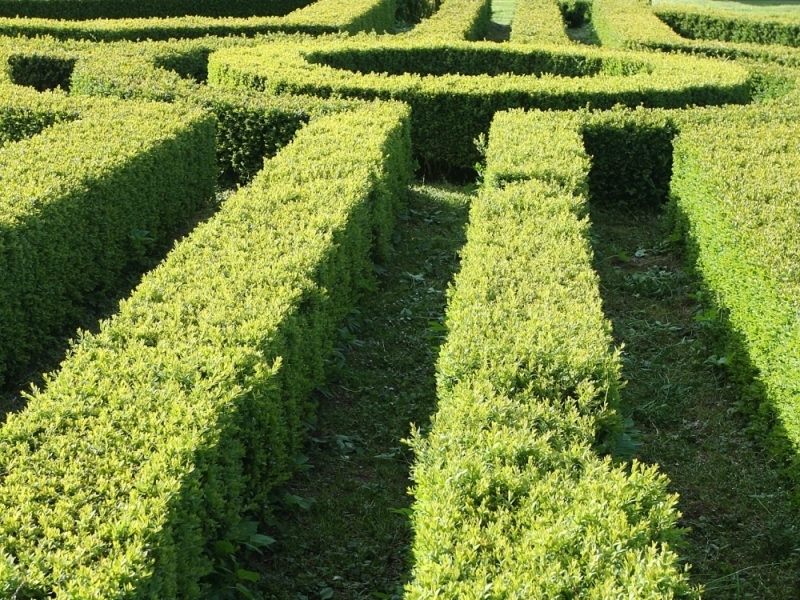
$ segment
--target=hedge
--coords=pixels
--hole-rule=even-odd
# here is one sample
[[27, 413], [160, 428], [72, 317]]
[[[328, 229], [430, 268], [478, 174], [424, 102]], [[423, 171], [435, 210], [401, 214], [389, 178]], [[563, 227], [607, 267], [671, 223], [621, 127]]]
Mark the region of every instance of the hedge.
[[559, 4], [556, 0], [518, 0], [516, 6], [511, 26], [510, 41], [514, 43], [529, 43], [563, 45], [571, 43], [566, 33], [566, 25]]
[[5, 145], [0, 152], [0, 176], [3, 182], [0, 203], [0, 258], [3, 277], [0, 286], [0, 372], [25, 364], [47, 344], [48, 339], [72, 320], [89, 295], [114, 287], [121, 272], [144, 257], [148, 248], [162, 242], [214, 195], [214, 127], [212, 118], [198, 110], [182, 110], [163, 105], [102, 102], [81, 112], [81, 119], [55, 124], [33, 137]]
[[7, 17], [34, 17], [52, 19], [81, 20], [103, 18], [158, 17], [172, 17], [186, 15], [201, 15], [215, 17], [233, 16], [278, 15], [286, 14], [306, 4], [309, 0], [65, 0], [0, 0], [0, 15]]
[[74, 102], [61, 93], [50, 93], [40, 94], [31, 89], [0, 83], [0, 147], [8, 143], [31, 137], [57, 122], [68, 121], [76, 119], [80, 116], [80, 111]]
[[[617, 465], [597, 454], [619, 421], [613, 410], [618, 401], [620, 364], [618, 352], [611, 350], [610, 325], [602, 314], [597, 275], [592, 271], [585, 194], [590, 164], [574, 124], [545, 113], [500, 113], [491, 126], [487, 167], [505, 187], [486, 186], [472, 206], [461, 270], [450, 293], [446, 321], [449, 332], [437, 365], [438, 409], [428, 435], [414, 435], [414, 567], [405, 598], [614, 598], [695, 597], [671, 545], [678, 541], [676, 496], [667, 493], [667, 479], [653, 467]], [[508, 180], [492, 159], [522, 141], [530, 179], [519, 179], [519, 170]]]
[[476, 41], [484, 39], [487, 33], [492, 13], [491, 0], [444, 0], [438, 10], [402, 37], [418, 41], [423, 38], [428, 41], [434, 40]]
[[767, 446], [800, 491], [800, 297], [800, 245], [797, 234], [800, 223], [800, 154], [796, 143], [800, 130], [795, 106], [784, 109], [773, 106], [769, 109], [715, 112], [700, 118], [690, 116], [676, 141], [672, 201], [696, 257], [697, 268], [708, 288], [715, 294], [729, 334], [728, 363], [738, 381], [752, 382], [745, 390], [746, 407], [755, 403], [754, 430], [767, 436]]
[[[233, 183], [246, 184], [262, 167], [264, 157], [273, 155], [291, 139], [297, 129], [316, 116], [349, 109], [362, 103], [354, 100], [327, 100], [310, 97], [276, 97], [248, 91], [231, 91], [198, 85], [196, 80], [205, 80], [209, 52], [226, 45], [255, 44], [253, 40], [208, 38], [203, 40], [188, 40], [165, 42], [118, 42], [107, 44], [94, 44], [72, 41], [62, 42], [50, 39], [24, 40], [15, 39], [12, 44], [0, 45], [0, 62], [4, 54], [8, 61], [16, 61], [16, 68], [5, 69], [8, 80], [18, 83], [35, 82], [43, 88], [53, 88], [59, 83], [48, 75], [58, 70], [39, 70], [40, 65], [69, 63], [70, 67], [68, 88], [73, 96], [97, 96], [188, 103], [212, 112], [217, 119], [217, 159], [225, 184]], [[22, 94], [30, 95], [26, 88], [8, 86]]]
[[692, 39], [706, 39], [723, 41], [762, 44], [774, 44], [796, 47], [800, 46], [800, 19], [789, 17], [756, 15], [681, 5], [680, 6], [660, 5], [653, 9], [655, 15], [680, 35]]
[[60, 39], [75, 39], [96, 41], [145, 40], [169, 40], [175, 38], [204, 38], [208, 36], [253, 36], [278, 32], [291, 33], [305, 33], [315, 35], [342, 32], [352, 34], [362, 31], [388, 32], [394, 26], [396, 6], [395, 0], [319, 0], [284, 17], [216, 18], [200, 17], [185, 17], [141, 19], [97, 19], [78, 21], [26, 18], [0, 18], [0, 35], [11, 36], [50, 36]]
[[651, 8], [646, 0], [592, 0], [592, 22], [602, 45], [616, 48], [643, 49], [642, 40], [650, 43], [669, 44], [680, 43], [683, 39], [654, 15]]
[[376, 232], [385, 239], [410, 175], [407, 108], [394, 104], [378, 104], [350, 113], [317, 120], [299, 132], [293, 143], [270, 161], [253, 183], [228, 199], [213, 219], [197, 227], [142, 283], [98, 333], [80, 336], [59, 372], [48, 377], [46, 388], [33, 394], [25, 411], [10, 417], [0, 433], [0, 595], [22, 598], [198, 598], [213, 567], [214, 546], [247, 515], [265, 515], [270, 489], [287, 479], [302, 438], [302, 420], [310, 417], [309, 393], [321, 382], [324, 358], [330, 353], [336, 328], [363, 289], [373, 284], [371, 248]]
[[250, 48], [226, 48], [212, 54], [209, 59], [209, 85], [234, 89], [253, 89], [274, 94], [301, 94], [402, 100], [412, 107], [412, 138], [416, 154], [424, 161], [437, 161], [470, 168], [479, 158], [472, 141], [487, 129], [495, 112], [513, 107], [563, 109], [610, 108], [616, 104], [668, 107], [747, 102], [750, 97], [748, 74], [741, 67], [703, 59], [647, 53], [618, 53], [586, 48], [536, 48], [519, 45], [503, 46], [491, 43], [439, 42], [411, 44], [400, 40], [385, 40], [363, 36], [337, 43], [318, 41], [276, 43]]

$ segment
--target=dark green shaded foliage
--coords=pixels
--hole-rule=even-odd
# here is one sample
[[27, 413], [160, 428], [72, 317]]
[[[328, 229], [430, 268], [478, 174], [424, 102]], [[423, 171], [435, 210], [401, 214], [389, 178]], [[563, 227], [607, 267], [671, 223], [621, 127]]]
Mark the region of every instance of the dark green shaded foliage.
[[18, 54], [9, 56], [8, 62], [12, 82], [19, 85], [29, 86], [41, 92], [58, 88], [69, 92], [70, 82], [76, 59], [69, 57], [62, 58], [44, 55], [29, 55]]

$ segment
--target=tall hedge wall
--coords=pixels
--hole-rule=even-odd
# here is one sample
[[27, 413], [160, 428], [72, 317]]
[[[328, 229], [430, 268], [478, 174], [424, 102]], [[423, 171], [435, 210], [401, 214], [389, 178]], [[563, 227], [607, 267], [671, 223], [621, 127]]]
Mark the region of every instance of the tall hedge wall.
[[[585, 202], [589, 181], [589, 160], [582, 147], [580, 119], [543, 113], [498, 113], [490, 130], [487, 172], [493, 174], [471, 209], [467, 243], [462, 252], [462, 268], [449, 295], [446, 323], [449, 333], [437, 364], [438, 409], [429, 435], [414, 437], [414, 567], [406, 598], [616, 598], [695, 597], [671, 545], [677, 541], [675, 497], [667, 492], [665, 476], [636, 462], [627, 468], [597, 454], [608, 449], [619, 421], [614, 412], [619, 396], [619, 354], [611, 349], [610, 326], [602, 314], [597, 275], [592, 271]], [[507, 148], [524, 162], [503, 160]], [[503, 165], [513, 166], [514, 174], [505, 175]]]
[[398, 104], [375, 104], [358, 111], [317, 120], [299, 132], [293, 143], [270, 161], [253, 183], [228, 200], [213, 219], [194, 230], [142, 283], [98, 334], [80, 336], [60, 371], [48, 377], [46, 388], [33, 394], [26, 411], [9, 417], [0, 434], [0, 595], [27, 598], [198, 598], [203, 589], [203, 578], [211, 572], [214, 545], [247, 514], [263, 514], [270, 489], [287, 478], [302, 437], [301, 421], [309, 416], [308, 393], [322, 381], [323, 360], [330, 351], [336, 327], [374, 275], [370, 256], [374, 238], [384, 245], [411, 172], [407, 109]]
[[112, 287], [125, 267], [142, 259], [148, 247], [161, 242], [191, 216], [192, 212], [213, 197], [215, 178], [213, 118], [198, 109], [181, 110], [167, 105], [106, 102], [97, 102], [80, 112], [81, 119], [54, 124], [33, 137], [5, 145], [0, 152], [0, 272], [0, 373], [27, 363], [65, 324], [70, 322], [89, 294]]
[[15, 16], [73, 20], [105, 18], [156, 17], [170, 17], [186, 15], [202, 15], [216, 17], [231, 16], [284, 15], [310, 2], [307, 0], [66, 0], [0, 0], [0, 15], [7, 17]]
[[[0, 18], [0, 35], [11, 36], [50, 36], [60, 39], [78, 39], [95, 41], [144, 40], [167, 40], [175, 38], [204, 38], [208, 36], [253, 36], [280, 32], [289, 33], [305, 33], [315, 35], [343, 32], [351, 34], [361, 31], [385, 32], [393, 28], [397, 9], [396, 0], [318, 0], [283, 17], [252, 17], [248, 15], [264, 13], [244, 13], [247, 17], [214, 18], [199, 16], [159, 18], [147, 18], [68, 20], [29, 18]], [[41, 4], [56, 4], [47, 0], [42, 0]], [[76, 0], [64, 0], [62, 4], [68, 1], [81, 3]]]
[[569, 44], [570, 40], [566, 33], [566, 25], [559, 4], [556, 0], [518, 0], [516, 4], [511, 27], [510, 41], [514, 43], [527, 43], [565, 45]]

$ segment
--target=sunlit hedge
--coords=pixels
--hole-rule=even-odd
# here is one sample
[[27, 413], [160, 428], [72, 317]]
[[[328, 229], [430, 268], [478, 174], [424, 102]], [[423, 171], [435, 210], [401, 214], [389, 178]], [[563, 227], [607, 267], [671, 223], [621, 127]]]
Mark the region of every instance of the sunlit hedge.
[[0, 151], [0, 273], [0, 372], [27, 363], [74, 315], [91, 294], [114, 286], [121, 272], [144, 257], [149, 247], [162, 241], [213, 196], [215, 179], [213, 118], [198, 109], [179, 109], [167, 105], [111, 102], [96, 102], [57, 124], [58, 112], [46, 113], [36, 126], [56, 123], [27, 139], [6, 144]]
[[0, 431], [0, 592], [3, 597], [142, 598], [197, 598], [212, 568], [214, 541], [224, 539], [245, 513], [263, 516], [271, 488], [287, 479], [302, 439], [302, 420], [310, 416], [309, 392], [323, 381], [323, 360], [331, 350], [335, 330], [362, 290], [373, 284], [372, 243], [387, 247], [394, 213], [403, 199], [411, 169], [407, 109], [398, 104], [375, 104], [359, 111], [319, 119], [299, 132], [292, 144], [270, 161], [255, 181], [228, 200], [214, 218], [196, 228], [140, 285], [96, 335], [81, 335], [59, 372], [48, 377], [46, 389], [33, 394], [24, 413], [11, 415]]
[[[438, 409], [429, 434], [414, 436], [414, 567], [406, 598], [473, 599], [492, 597], [537, 598], [579, 597], [596, 598], [694, 597], [671, 544], [677, 541], [675, 497], [666, 491], [667, 479], [651, 466], [617, 466], [597, 453], [608, 449], [618, 424], [619, 355], [611, 349], [610, 325], [602, 314], [597, 275], [592, 270], [586, 210], [590, 160], [582, 148], [580, 116], [513, 112], [498, 114], [491, 128], [487, 170], [492, 176], [472, 206], [461, 270], [450, 293], [446, 322], [449, 334], [437, 364]], [[527, 165], [510, 161], [494, 164], [509, 149]]]

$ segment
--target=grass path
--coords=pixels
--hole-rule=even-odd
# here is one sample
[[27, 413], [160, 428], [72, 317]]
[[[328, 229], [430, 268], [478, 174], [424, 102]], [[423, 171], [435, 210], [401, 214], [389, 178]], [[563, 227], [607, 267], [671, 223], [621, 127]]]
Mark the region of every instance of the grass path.
[[411, 422], [424, 427], [436, 405], [434, 369], [440, 333], [431, 323], [441, 323], [446, 305], [445, 291], [458, 265], [458, 252], [463, 243], [470, 195], [450, 186], [421, 186], [412, 188], [407, 213], [401, 216], [395, 238], [396, 257], [381, 276], [381, 289], [364, 298], [341, 334], [335, 372], [324, 393], [318, 394], [318, 419], [310, 431], [307, 453], [311, 468], [295, 477], [282, 493], [285, 501], [269, 534], [278, 540], [262, 557], [251, 556], [246, 563], [262, 577], [255, 587], [256, 597], [285, 600], [324, 599], [401, 598], [409, 566], [410, 528], [402, 511], [410, 506], [408, 471], [412, 456], [401, 440], [409, 436]]
[[705, 313], [697, 279], [684, 268], [679, 247], [665, 240], [669, 234], [660, 215], [631, 215], [618, 211], [592, 211], [592, 234], [605, 311], [612, 322], [616, 341], [624, 344], [623, 375], [628, 382], [622, 396], [642, 437], [638, 457], [648, 463], [659, 463], [672, 482], [672, 490], [680, 494], [681, 525], [690, 529], [682, 554], [692, 566], [692, 581], [705, 585], [704, 599], [800, 599], [800, 512], [790, 504], [789, 496], [769, 464], [769, 459], [747, 435], [745, 419], [736, 412], [737, 393], [716, 361], [712, 314]]
[[512, 22], [516, 6], [516, 0], [492, 0], [492, 15], [487, 36], [488, 41], [503, 42], [508, 41], [510, 34]]

